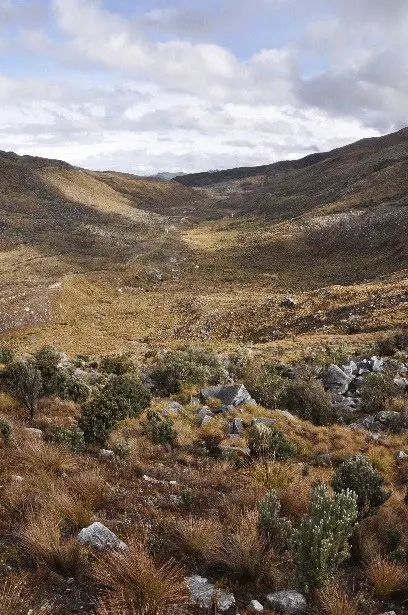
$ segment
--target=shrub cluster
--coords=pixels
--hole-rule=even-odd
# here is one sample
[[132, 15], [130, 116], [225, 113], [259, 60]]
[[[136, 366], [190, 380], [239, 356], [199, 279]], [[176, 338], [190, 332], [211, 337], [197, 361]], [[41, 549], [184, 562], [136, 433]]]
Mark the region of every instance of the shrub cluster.
[[297, 451], [296, 445], [287, 440], [284, 434], [281, 430], [262, 424], [256, 424], [250, 429], [248, 440], [248, 446], [252, 456], [266, 459], [283, 460], [291, 457], [295, 455]]
[[173, 421], [167, 417], [163, 417], [156, 411], [149, 409], [147, 415], [147, 422], [148, 420], [147, 430], [152, 439], [155, 443], [174, 445], [177, 440], [177, 433], [173, 425]]
[[365, 517], [370, 515], [378, 508], [387, 501], [391, 494], [384, 489], [384, 480], [377, 470], [374, 469], [370, 460], [365, 455], [356, 455], [348, 458], [336, 469], [332, 481], [332, 486], [335, 491], [339, 493], [347, 489], [352, 490], [357, 496], [357, 505], [359, 518]]
[[307, 380], [299, 379], [291, 382], [287, 387], [283, 399], [283, 406], [290, 412], [305, 420], [311, 421], [314, 425], [328, 425], [334, 423], [335, 417], [331, 402], [330, 394], [326, 392], [322, 385], [319, 381], [313, 379]]
[[199, 348], [188, 348], [183, 350], [160, 353], [155, 359], [153, 363], [149, 374], [157, 392], [162, 396], [168, 396], [180, 393], [185, 386], [194, 385], [201, 387], [207, 384], [216, 384], [221, 381], [223, 374], [223, 368], [220, 359], [215, 353]]

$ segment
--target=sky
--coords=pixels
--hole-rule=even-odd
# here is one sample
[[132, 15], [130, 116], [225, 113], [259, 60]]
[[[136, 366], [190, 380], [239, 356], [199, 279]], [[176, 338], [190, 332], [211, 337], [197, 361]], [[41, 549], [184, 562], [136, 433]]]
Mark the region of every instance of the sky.
[[188, 172], [272, 163], [277, 160], [298, 158], [317, 151], [326, 151], [366, 137], [380, 136], [408, 125], [408, 0], [0, 0], [0, 150], [67, 160], [72, 164], [98, 170], [118, 170], [143, 175], [163, 171]]

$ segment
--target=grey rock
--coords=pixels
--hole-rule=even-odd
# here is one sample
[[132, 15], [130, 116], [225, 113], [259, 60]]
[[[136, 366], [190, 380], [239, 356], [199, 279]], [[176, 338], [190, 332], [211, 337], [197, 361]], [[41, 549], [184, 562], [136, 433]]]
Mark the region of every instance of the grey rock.
[[307, 606], [306, 599], [302, 594], [294, 590], [290, 590], [286, 591], [282, 591], [273, 593], [267, 596], [267, 600], [272, 607], [277, 608], [284, 614], [295, 615], [303, 613]]
[[351, 382], [353, 378], [352, 376], [348, 376], [341, 368], [333, 364], [329, 366], [323, 379], [325, 387], [330, 390], [334, 391], [340, 394], [346, 393]]
[[399, 416], [399, 413], [391, 411], [383, 411], [375, 415], [375, 420], [385, 425], [389, 425], [392, 419]]
[[18, 475], [12, 475], [11, 478], [12, 481], [15, 482], [20, 483], [24, 481], [24, 478], [22, 476]]
[[201, 427], [204, 427], [210, 424], [214, 421], [214, 417], [209, 415], [205, 415], [201, 423]]
[[408, 454], [403, 451], [397, 451], [395, 455], [397, 460], [404, 460], [408, 459]]
[[241, 457], [248, 458], [250, 457], [250, 450], [249, 448], [239, 447], [229, 446], [231, 445], [220, 444], [219, 449], [223, 455], [223, 456], [227, 458], [231, 455], [237, 455]]
[[297, 420], [297, 417], [292, 414], [288, 411], [285, 410], [275, 409], [274, 412], [280, 415], [286, 417], [284, 418], [290, 419]]
[[243, 384], [239, 385], [219, 386], [205, 388], [201, 390], [201, 396], [205, 402], [208, 398], [215, 398], [220, 400], [225, 407], [231, 406], [235, 407], [244, 403], [252, 399], [249, 393]]
[[34, 428], [24, 428], [23, 431], [29, 436], [37, 439], [41, 439], [43, 438], [43, 434], [42, 430]]
[[316, 456], [316, 461], [318, 464], [319, 465], [323, 466], [327, 466], [331, 465], [331, 460], [332, 458], [330, 453], [321, 453]]
[[243, 421], [239, 418], [235, 418], [228, 426], [228, 433], [232, 435], [240, 435], [242, 434], [244, 430], [244, 426]]
[[205, 416], [213, 416], [213, 414], [211, 410], [208, 406], [201, 406], [197, 411], [197, 415], [198, 419], [203, 420]]
[[184, 409], [182, 405], [175, 401], [173, 401], [165, 408], [161, 411], [162, 415], [164, 416], [168, 416], [169, 414], [178, 413], [180, 414], [183, 413]]
[[229, 615], [235, 615], [236, 611], [236, 604], [234, 596], [230, 593], [218, 590], [215, 585], [209, 582], [206, 578], [197, 575], [187, 578], [187, 585], [189, 589], [191, 599], [202, 609], [209, 612], [214, 612], [218, 614]]
[[380, 614], [382, 615], [396, 615], [396, 612], [394, 611], [390, 611], [388, 612]]
[[256, 613], [263, 612], [264, 610], [264, 608], [261, 603], [260, 603], [256, 600], [252, 600], [249, 604], [247, 608], [247, 610], [251, 613]]
[[99, 457], [103, 459], [107, 459], [115, 457], [115, 455], [114, 451], [107, 449], [100, 449], [99, 453]]
[[383, 370], [384, 360], [380, 359], [375, 356], [372, 356], [370, 362], [372, 371], [376, 373], [382, 372]]
[[124, 551], [128, 550], [128, 546], [122, 541], [110, 530], [100, 522], [96, 522], [81, 530], [77, 537], [79, 542], [83, 544], [87, 544], [98, 550], [112, 549], [117, 550]]

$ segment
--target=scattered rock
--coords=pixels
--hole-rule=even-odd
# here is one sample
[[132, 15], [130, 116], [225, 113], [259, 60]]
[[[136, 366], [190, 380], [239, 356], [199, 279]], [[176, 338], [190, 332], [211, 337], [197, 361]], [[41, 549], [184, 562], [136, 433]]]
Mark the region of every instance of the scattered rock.
[[268, 601], [273, 608], [278, 608], [283, 614], [296, 615], [303, 612], [306, 608], [306, 600], [304, 596], [295, 590], [290, 590], [288, 591], [283, 591], [272, 593], [267, 596]]
[[43, 434], [42, 430], [34, 428], [24, 428], [23, 430], [27, 435], [37, 439], [41, 439], [43, 438]]
[[103, 459], [108, 459], [116, 457], [114, 451], [107, 449], [100, 449], [99, 453], [99, 457]]
[[256, 600], [252, 600], [248, 606], [247, 609], [249, 613], [256, 613], [263, 612], [264, 610], [264, 608], [261, 603], [260, 603]]
[[197, 603], [200, 608], [207, 611], [216, 613], [226, 615], [235, 615], [236, 611], [236, 604], [234, 596], [230, 593], [217, 589], [215, 585], [209, 582], [206, 578], [197, 575], [187, 578], [187, 584], [190, 592], [190, 596], [193, 601]]
[[231, 406], [235, 407], [251, 400], [252, 399], [249, 393], [243, 384], [239, 385], [221, 386], [208, 387], [201, 390], [201, 398], [205, 401], [211, 398], [219, 399], [224, 407]]
[[18, 475], [12, 475], [11, 477], [11, 481], [20, 483], [24, 481], [24, 478], [22, 476]]
[[250, 450], [249, 448], [239, 447], [230, 446], [230, 445], [221, 444], [220, 443], [219, 448], [224, 457], [228, 458], [229, 456], [234, 455], [238, 455], [239, 457], [250, 458], [251, 454], [250, 455]]
[[165, 408], [161, 411], [161, 412], [163, 416], [167, 416], [170, 414], [178, 413], [179, 414], [183, 413], [184, 410], [183, 406], [179, 403], [175, 401], [173, 401]]
[[327, 389], [334, 391], [339, 394], [343, 394], [347, 392], [349, 385], [352, 380], [352, 376], [347, 375], [341, 368], [336, 365], [332, 364], [328, 368], [324, 377], [324, 384]]
[[100, 522], [96, 522], [82, 529], [77, 538], [83, 544], [88, 544], [93, 548], [100, 550], [111, 549], [123, 551], [128, 550], [128, 546], [122, 541], [110, 530]]
[[204, 427], [209, 424], [213, 422], [214, 421], [214, 417], [209, 415], [205, 415], [201, 423], [201, 427]]
[[395, 455], [397, 460], [404, 460], [408, 459], [408, 454], [403, 451], [397, 451]]
[[242, 420], [238, 418], [235, 418], [228, 426], [228, 433], [232, 435], [240, 435], [243, 433], [244, 429], [244, 425]]

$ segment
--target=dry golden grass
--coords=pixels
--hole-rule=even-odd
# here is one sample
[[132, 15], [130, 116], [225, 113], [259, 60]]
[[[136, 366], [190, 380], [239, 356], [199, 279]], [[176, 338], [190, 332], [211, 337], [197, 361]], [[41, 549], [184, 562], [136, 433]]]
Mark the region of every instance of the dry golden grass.
[[[44, 614], [44, 609], [30, 593], [27, 586], [27, 580], [23, 577], [11, 576], [0, 583], [0, 615], [27, 615], [28, 611], [32, 615], [37, 615]], [[54, 606], [53, 607], [53, 613], [57, 613]]]
[[319, 609], [316, 613], [324, 615], [358, 615], [357, 606], [352, 598], [348, 594], [345, 588], [341, 585], [334, 582], [321, 589], [316, 592], [316, 599], [319, 605]]
[[126, 553], [109, 552], [96, 563], [95, 574], [97, 582], [101, 585], [104, 596], [97, 611], [99, 615], [187, 615], [191, 606], [183, 572], [173, 561], [156, 565], [148, 555], [145, 546], [135, 543], [130, 545], [130, 550]]
[[228, 570], [234, 579], [243, 582], [253, 582], [257, 583], [263, 581], [274, 587], [278, 586], [283, 577], [279, 567], [281, 563], [276, 555], [267, 543], [259, 535], [257, 529], [258, 516], [257, 511], [246, 511], [238, 516], [235, 526], [230, 533], [224, 536], [219, 548], [216, 560]]
[[291, 484], [299, 475], [299, 467], [289, 463], [280, 462], [259, 462], [252, 465], [248, 471], [249, 476], [254, 480], [268, 489], [276, 489], [283, 488]]
[[190, 515], [187, 519], [183, 518], [178, 519], [171, 523], [168, 529], [170, 536], [177, 548], [184, 557], [190, 558], [194, 561], [201, 563], [208, 563], [214, 561], [220, 545], [222, 541], [222, 526], [218, 521], [213, 519], [197, 518]]
[[384, 558], [379, 557], [366, 567], [366, 575], [368, 580], [371, 585], [374, 592], [377, 596], [384, 598], [393, 594], [407, 584], [408, 580], [408, 570], [406, 566], [399, 565]]
[[73, 472], [78, 469], [78, 460], [66, 450], [57, 446], [39, 441], [27, 441], [16, 450], [14, 454], [18, 465], [24, 469], [33, 473], [46, 473], [52, 476], [60, 476], [64, 473], [68, 473]]
[[21, 540], [28, 554], [37, 565], [43, 567], [57, 573], [74, 577], [86, 573], [88, 566], [88, 558], [86, 549], [74, 538], [63, 540], [61, 536], [61, 530], [58, 520], [53, 512], [43, 511], [41, 515], [29, 523], [21, 532]]
[[111, 493], [101, 468], [95, 467], [83, 471], [71, 477], [68, 482], [68, 488], [75, 496], [83, 502], [85, 506], [92, 510], [97, 511], [105, 507], [111, 498]]

